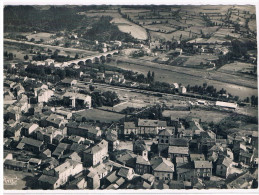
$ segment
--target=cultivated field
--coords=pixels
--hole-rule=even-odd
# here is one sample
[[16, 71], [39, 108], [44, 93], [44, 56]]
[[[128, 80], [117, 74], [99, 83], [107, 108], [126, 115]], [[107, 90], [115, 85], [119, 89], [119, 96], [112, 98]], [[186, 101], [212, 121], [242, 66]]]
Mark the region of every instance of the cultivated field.
[[213, 111], [200, 110], [196, 109], [198, 110], [184, 111], [178, 111], [166, 110], [163, 112], [163, 116], [168, 117], [172, 116], [176, 118], [185, 118], [188, 116], [194, 117], [198, 117], [202, 119], [202, 122], [212, 122], [216, 123], [220, 122], [223, 118], [227, 117], [231, 114], [229, 114], [225, 112]]
[[128, 33], [134, 37], [134, 38], [142, 40], [146, 40], [147, 38], [147, 34], [146, 30], [142, 27], [135, 24], [121, 17], [115, 17], [117, 18], [112, 18], [114, 19], [110, 22], [118, 26], [119, 30], [123, 32]]
[[96, 109], [91, 109], [89, 110], [82, 111], [75, 113], [78, 115], [82, 117], [84, 117], [88, 120], [93, 120], [103, 122], [107, 122], [118, 121], [125, 116], [122, 114], [115, 113], [107, 111], [100, 110]]
[[227, 64], [221, 67], [219, 70], [229, 72], [248, 72], [253, 71], [255, 65], [249, 63], [235, 62], [233, 63]]

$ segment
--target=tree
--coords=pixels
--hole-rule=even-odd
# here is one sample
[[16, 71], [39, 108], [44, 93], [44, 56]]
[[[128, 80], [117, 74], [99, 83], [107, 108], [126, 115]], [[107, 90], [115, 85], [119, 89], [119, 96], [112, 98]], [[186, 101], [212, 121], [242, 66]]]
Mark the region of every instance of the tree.
[[90, 91], [94, 91], [95, 87], [91, 85], [89, 85], [89, 87]]
[[154, 82], [155, 74], [156, 73], [152, 72], [151, 81]]
[[24, 60], [28, 60], [29, 59], [28, 55], [25, 55], [24, 58]]
[[31, 37], [30, 42], [34, 42], [35, 40], [36, 39], [32, 38]]
[[151, 75], [150, 71], [148, 71], [147, 76], [147, 81], [150, 82]]
[[14, 58], [14, 57], [13, 53], [9, 53], [8, 56], [8, 60], [13, 60]]
[[79, 57], [79, 56], [76, 52], [75, 59], [78, 59]]

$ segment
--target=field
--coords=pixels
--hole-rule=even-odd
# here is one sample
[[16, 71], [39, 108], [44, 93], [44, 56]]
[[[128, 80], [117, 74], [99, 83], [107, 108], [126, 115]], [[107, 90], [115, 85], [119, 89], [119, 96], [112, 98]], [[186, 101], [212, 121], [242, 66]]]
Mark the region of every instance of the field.
[[236, 73], [234, 72], [248, 72], [253, 71], [255, 65], [249, 63], [235, 62], [233, 63], [227, 64], [223, 66], [219, 69], [221, 71], [232, 72]]
[[84, 117], [88, 120], [93, 120], [103, 122], [107, 122], [118, 121], [124, 117], [124, 115], [122, 114], [115, 113], [101, 110], [95, 109], [91, 109], [89, 110], [82, 111], [75, 113], [78, 115], [82, 117]]
[[[192, 85], [202, 85], [205, 81], [208, 85], [212, 85], [219, 90], [223, 88], [233, 95], [237, 95], [241, 98], [246, 98], [247, 96], [256, 95], [257, 93], [257, 89], [255, 89], [257, 82], [251, 82], [251, 79], [242, 78], [242, 85], [254, 87], [251, 88], [240, 86], [240, 77], [232, 75], [215, 72], [209, 74], [207, 71], [200, 71], [188, 68], [183, 69], [182, 67], [171, 66], [169, 65], [165, 65], [143, 61], [138, 59], [138, 61], [124, 58], [120, 58], [127, 62], [122, 62], [115, 64], [110, 64], [113, 66], [128, 70], [131, 70], [135, 72], [142, 73], [146, 75], [148, 71], [155, 71], [155, 80], [162, 82], [167, 82], [171, 84], [176, 82], [181, 83], [186, 86], [189, 84]], [[136, 63], [138, 64], [129, 63], [132, 62]]]
[[177, 117], [181, 118], [185, 118], [188, 116], [194, 117], [198, 117], [202, 119], [202, 122], [208, 122], [208, 123], [212, 121], [215, 123], [217, 123], [221, 121], [224, 118], [229, 116], [229, 114], [224, 112], [210, 111], [202, 110], [194, 109], [196, 110], [186, 111], [178, 111], [166, 110], [163, 112], [163, 116], [168, 117], [172, 116], [177, 118]]
[[134, 37], [134, 38], [142, 40], [146, 40], [147, 38], [147, 34], [146, 30], [142, 27], [135, 24], [125, 19], [120, 17], [115, 17], [117, 18], [113, 18], [113, 20], [111, 22], [118, 26], [119, 30], [123, 32], [128, 33]]
[[43, 39], [45, 41], [49, 41], [53, 38], [50, 37], [56, 34], [54, 34], [41, 32], [40, 33], [32, 34], [27, 34], [28, 41], [29, 39], [30, 41], [33, 37], [35, 40], [36, 41], [40, 41], [40, 39]]
[[[219, 58], [215, 55], [207, 54], [200, 54], [202, 55], [197, 55], [189, 57], [187, 59], [183, 64], [183, 66], [190, 67], [197, 67], [201, 66], [201, 68], [205, 67], [203, 66], [212, 60], [215, 60]], [[200, 65], [200, 63], [203, 63], [204, 65]]]

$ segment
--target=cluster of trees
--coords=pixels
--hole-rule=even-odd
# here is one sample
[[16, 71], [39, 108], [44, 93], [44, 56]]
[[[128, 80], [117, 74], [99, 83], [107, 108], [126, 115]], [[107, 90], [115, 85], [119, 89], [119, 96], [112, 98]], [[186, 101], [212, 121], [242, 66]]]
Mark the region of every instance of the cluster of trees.
[[92, 105], [94, 108], [104, 106], [110, 106], [112, 107], [120, 102], [120, 101], [116, 93], [115, 92], [108, 91], [101, 93], [97, 92], [93, 92], [91, 93], [92, 101]]
[[249, 98], [248, 96], [244, 101], [247, 103], [251, 103], [252, 106], [258, 106], [258, 97], [254, 95], [253, 95]]
[[4, 27], [5, 31], [22, 32], [40, 31], [49, 32], [67, 30], [72, 30], [78, 27], [84, 25], [86, 26], [89, 25], [81, 22], [85, 16], [77, 14], [77, 9], [63, 6], [52, 6], [48, 9], [44, 10], [39, 9], [33, 6], [6, 6], [4, 9]]
[[115, 25], [109, 22], [113, 19], [110, 17], [106, 17], [108, 16], [104, 17], [101, 17], [97, 22], [93, 24], [91, 29], [87, 30], [87, 32], [82, 37], [88, 40], [96, 40], [105, 42], [110, 41], [119, 40], [125, 42], [139, 42], [130, 35], [126, 33], [121, 32], [116, 25]]
[[[203, 83], [203, 85], [201, 86], [197, 85], [193, 86], [188, 85], [186, 88], [187, 92], [191, 92], [200, 94], [201, 95], [206, 95], [217, 98], [220, 97], [222, 97], [223, 94], [227, 94], [227, 92], [223, 87], [221, 90], [217, 91], [217, 89], [212, 85], [207, 85], [207, 83]], [[232, 99], [236, 101], [240, 100], [238, 96], [234, 96], [234, 97], [230, 94], [228, 93], [230, 99]]]
[[42, 78], [40, 77], [46, 78], [47, 75], [54, 77], [56, 77], [56, 82], [57, 82], [67, 77], [74, 78], [78, 78], [79, 76], [79, 71], [68, 67], [64, 68], [66, 69], [61, 69], [48, 67], [42, 66], [28, 65], [24, 72], [21, 73], [25, 74], [22, 76], [27, 76], [35, 78]]
[[7, 51], [4, 52], [4, 56], [5, 58], [6, 56], [7, 60], [13, 60], [14, 58], [14, 54], [11, 52], [7, 53], [9, 52]]

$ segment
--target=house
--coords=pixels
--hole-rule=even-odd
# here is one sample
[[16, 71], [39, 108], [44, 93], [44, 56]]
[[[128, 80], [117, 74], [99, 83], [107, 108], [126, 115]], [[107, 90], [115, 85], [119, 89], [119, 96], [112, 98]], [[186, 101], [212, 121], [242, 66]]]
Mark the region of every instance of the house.
[[63, 101], [65, 105], [73, 108], [84, 108], [91, 109], [91, 96], [78, 93], [68, 92], [66, 92], [63, 96]]
[[239, 162], [241, 162], [245, 164], [246, 165], [251, 165], [251, 164], [253, 160], [253, 155], [254, 157], [253, 153], [249, 153], [248, 151], [240, 151], [239, 156]]
[[39, 179], [39, 185], [42, 186], [43, 189], [45, 189], [50, 186], [55, 188], [51, 188], [54, 189], [58, 188], [61, 186], [66, 184], [69, 180], [69, 178], [70, 178], [82, 172], [83, 171], [83, 167], [81, 163], [71, 160], [67, 160], [67, 161], [56, 167], [52, 169], [48, 170], [47, 169], [43, 170], [43, 174]]
[[4, 156], [3, 161], [8, 160], [6, 159], [12, 160], [13, 158], [13, 154], [12, 153], [4, 152]]
[[199, 160], [204, 161], [205, 159], [205, 158], [204, 154], [197, 154], [193, 153], [191, 154], [190, 155], [190, 160], [193, 161], [198, 161]]
[[212, 162], [207, 161], [203, 161], [197, 160], [199, 161], [194, 161], [194, 163], [195, 175], [199, 178], [210, 179], [210, 178], [212, 175]]
[[174, 164], [168, 160], [164, 158], [160, 157], [156, 157], [156, 158], [151, 159], [150, 163], [151, 163], [152, 172], [156, 179], [156, 180], [160, 180], [169, 181], [173, 179], [174, 169]]
[[38, 103], [48, 102], [48, 101], [54, 94], [54, 92], [52, 90], [48, 89], [39, 89], [37, 92], [37, 99]]
[[138, 136], [139, 132], [138, 128], [134, 122], [124, 122], [124, 127], [123, 132], [122, 134], [126, 136], [132, 135], [130, 134], [133, 133]]
[[22, 125], [19, 123], [17, 124], [13, 127], [11, 127], [7, 128], [4, 132], [4, 137], [11, 137], [15, 140], [18, 141], [20, 139], [23, 126], [24, 125]]
[[149, 151], [149, 150], [144, 140], [135, 140], [137, 141], [133, 141], [133, 152], [136, 154], [142, 155], [143, 153], [143, 151]]
[[142, 119], [138, 119], [138, 122], [139, 134], [143, 135], [147, 134], [151, 134], [156, 135], [158, 134], [159, 130], [165, 129], [167, 126], [167, 125], [166, 121], [154, 120]]
[[151, 172], [151, 165], [148, 159], [148, 153], [147, 151], [143, 151], [143, 152], [142, 156], [137, 156], [136, 159], [135, 173], [141, 175], [146, 174]]
[[51, 157], [51, 151], [49, 149], [45, 149], [47, 150], [42, 151], [39, 156], [42, 158], [40, 159], [46, 159]]
[[81, 136], [87, 138], [91, 140], [99, 140], [101, 138], [102, 132], [99, 127], [90, 126], [90, 125], [83, 123], [69, 122], [67, 125], [67, 134], [70, 135], [74, 135]]
[[179, 93], [184, 94], [188, 91], [187, 90], [185, 86], [180, 86], [179, 89]]
[[37, 154], [38, 153], [40, 153], [43, 149], [44, 148], [43, 141], [40, 141], [33, 139], [25, 137], [24, 137], [17, 146], [17, 149], [30, 151]]
[[84, 166], [94, 166], [98, 164], [103, 162], [108, 156], [108, 142], [105, 140], [103, 140], [94, 146], [85, 150], [83, 156], [83, 160]]
[[22, 135], [27, 136], [31, 135], [39, 126], [38, 124], [30, 123], [23, 123], [22, 134]]
[[117, 175], [123, 178], [128, 180], [132, 180], [134, 175], [135, 175], [135, 173], [133, 169], [134, 168], [125, 167], [121, 167], [118, 172]]
[[63, 143], [59, 143], [55, 150], [53, 151], [52, 156], [56, 158], [57, 159], [61, 158], [61, 156], [69, 152], [71, 145], [69, 144]]
[[66, 187], [66, 189], [74, 189], [72, 190], [81, 189], [85, 189], [87, 185], [87, 181], [86, 181], [85, 177], [80, 175], [81, 176], [76, 177], [75, 179], [70, 182], [69, 183]]
[[197, 179], [196, 175], [195, 174], [194, 164], [191, 162], [187, 163], [185, 163], [180, 165], [176, 167], [176, 180], [179, 181], [185, 182], [186, 181], [191, 182], [192, 184], [196, 183]]
[[73, 79], [70, 79], [66, 78], [61, 81], [61, 82], [63, 86], [69, 87], [73, 86], [77, 84], [77, 80]]
[[100, 186], [100, 180], [98, 174], [95, 172], [94, 171], [90, 172], [87, 176], [87, 187], [90, 189], [98, 189]]
[[119, 144], [118, 138], [117, 131], [113, 130], [109, 130], [106, 134], [106, 139], [108, 142], [108, 151], [111, 152], [115, 150]]
[[72, 115], [72, 113], [70, 111], [61, 109], [57, 109], [56, 111], [55, 109], [55, 114], [62, 116], [66, 119], [69, 120], [67, 119], [71, 119]]
[[175, 160], [175, 157], [188, 157], [189, 155], [189, 148], [187, 147], [170, 146], [169, 146], [168, 151], [168, 155], [172, 161]]
[[235, 103], [224, 102], [220, 101], [216, 101], [216, 104], [215, 105], [219, 107], [229, 109], [233, 109], [233, 110], [237, 109], [237, 104]]
[[46, 59], [45, 61], [45, 65], [48, 66], [54, 65], [55, 61], [54, 59]]
[[4, 168], [13, 170], [18, 171], [23, 171], [27, 170], [27, 163], [22, 161], [18, 161], [11, 159], [6, 159], [4, 162]]
[[52, 144], [53, 138], [57, 136], [58, 135], [62, 135], [62, 131], [61, 131], [58, 129], [51, 126], [47, 127], [42, 129], [40, 129], [36, 131], [36, 139], [42, 141], [44, 141], [44, 143], [48, 143]]
[[44, 121], [44, 126], [52, 126], [56, 128], [60, 128], [63, 125], [65, 125], [66, 121], [64, 118], [64, 117], [61, 116], [56, 114], [51, 113]]
[[231, 166], [232, 160], [229, 158], [224, 156], [220, 156], [217, 161], [216, 164], [216, 175], [221, 176], [219, 177], [227, 178], [230, 173]]

